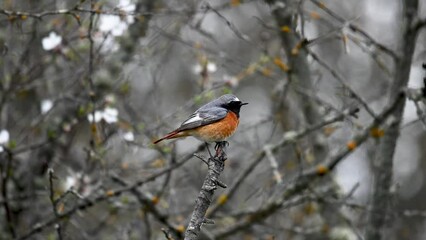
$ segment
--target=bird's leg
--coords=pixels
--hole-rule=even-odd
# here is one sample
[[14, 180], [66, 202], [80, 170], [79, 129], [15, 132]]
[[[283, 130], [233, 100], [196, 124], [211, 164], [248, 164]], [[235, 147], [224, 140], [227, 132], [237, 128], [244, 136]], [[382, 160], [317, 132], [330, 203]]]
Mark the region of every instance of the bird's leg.
[[215, 148], [216, 152], [215, 157], [219, 157], [221, 155], [226, 156], [225, 151], [224, 153], [224, 149], [228, 146], [229, 146], [229, 142], [225, 141], [220, 141], [222, 142], [216, 142]]
[[218, 153], [220, 146], [221, 142], [216, 142], [216, 144], [214, 148], [216, 152], [216, 157], [218, 154]]

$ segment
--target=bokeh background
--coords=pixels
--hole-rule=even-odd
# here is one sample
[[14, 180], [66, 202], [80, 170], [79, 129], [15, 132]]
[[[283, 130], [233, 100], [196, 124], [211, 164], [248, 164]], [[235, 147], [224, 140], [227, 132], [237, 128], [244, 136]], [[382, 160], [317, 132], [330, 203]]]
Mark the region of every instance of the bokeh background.
[[[421, 93], [426, 70], [422, 66], [426, 61], [426, 2], [421, 0], [415, 9], [406, 10], [411, 1], [364, 0], [357, 1], [315, 0], [260, 1], [240, 0], [181, 1], [167, 0], [68, 1], [50, 0], [1, 0], [0, 5], [0, 165], [1, 172], [0, 221], [0, 239], [167, 239], [167, 235], [178, 239], [185, 230], [207, 170], [206, 165], [191, 154], [209, 155], [201, 142], [192, 138], [153, 145], [152, 141], [174, 129], [201, 105], [225, 93], [232, 93], [250, 104], [242, 108], [239, 130], [229, 140], [226, 165], [220, 179], [231, 188], [217, 189], [209, 216], [216, 224], [203, 226], [201, 239], [363, 239], [371, 220], [375, 179], [384, 171], [375, 160], [381, 154], [379, 146], [393, 118], [384, 117], [374, 129], [366, 129], [394, 101], [395, 91], [410, 92], [404, 111], [392, 167], [389, 206], [383, 214], [386, 222], [380, 230], [384, 239], [426, 239], [426, 190], [425, 178], [426, 166], [425, 101]], [[316, 169], [317, 173], [307, 185], [288, 196], [281, 195], [308, 169]], [[408, 84], [396, 89], [392, 88], [404, 59], [409, 60]], [[347, 148], [351, 151], [340, 158], [336, 167], [327, 165], [326, 161]], [[416, 30], [414, 42], [407, 41], [405, 29], [409, 26]], [[259, 213], [277, 199], [283, 202], [263, 215]], [[360, 142], [352, 142], [357, 135], [371, 132], [370, 136]], [[407, 44], [416, 46], [413, 55], [403, 54]], [[341, 116], [326, 124], [321, 124], [335, 116]], [[411, 23], [407, 11], [415, 15]], [[232, 228], [243, 222], [247, 224], [240, 228]]]

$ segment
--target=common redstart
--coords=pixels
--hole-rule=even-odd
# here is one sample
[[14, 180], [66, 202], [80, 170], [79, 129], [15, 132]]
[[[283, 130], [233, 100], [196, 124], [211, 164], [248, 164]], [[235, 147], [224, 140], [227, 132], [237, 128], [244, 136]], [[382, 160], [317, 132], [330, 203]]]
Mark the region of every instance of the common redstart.
[[182, 123], [180, 127], [154, 142], [155, 144], [166, 139], [180, 138], [183, 137], [192, 136], [204, 142], [214, 142], [219, 143], [224, 141], [234, 133], [238, 126], [239, 122], [239, 115], [241, 106], [248, 104], [242, 102], [235, 96], [231, 94], [226, 94], [204, 105], [197, 110], [186, 120]]

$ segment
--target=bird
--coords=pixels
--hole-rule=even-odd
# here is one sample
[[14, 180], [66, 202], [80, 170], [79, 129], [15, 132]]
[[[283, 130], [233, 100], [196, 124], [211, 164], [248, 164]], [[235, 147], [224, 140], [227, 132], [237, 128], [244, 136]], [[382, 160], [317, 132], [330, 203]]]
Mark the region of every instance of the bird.
[[235, 132], [239, 124], [240, 110], [243, 105], [247, 105], [249, 103], [244, 103], [238, 99], [234, 94], [226, 94], [202, 106], [193, 113], [176, 129], [157, 140], [152, 143], [156, 144], [167, 139], [172, 139], [192, 136], [204, 142], [209, 143], [215, 142], [216, 144], [215, 150], [221, 144]]

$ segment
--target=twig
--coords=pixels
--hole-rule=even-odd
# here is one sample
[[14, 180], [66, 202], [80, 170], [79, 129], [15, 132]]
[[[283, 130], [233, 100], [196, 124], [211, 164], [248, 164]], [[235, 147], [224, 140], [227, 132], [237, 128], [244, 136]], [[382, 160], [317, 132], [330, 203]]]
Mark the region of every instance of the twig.
[[[94, 21], [95, 13], [91, 12], [89, 20], [90, 18], [89, 26], [87, 32], [87, 37], [89, 41], [89, 61], [87, 81], [88, 81], [88, 96], [93, 107], [91, 113], [93, 120], [91, 124], [90, 145], [92, 148], [97, 145], [95, 144], [97, 139], [96, 135], [99, 134], [97, 128], [95, 120], [96, 101], [95, 99], [96, 95], [94, 81], [93, 83], [94, 65], [94, 42], [93, 38], [92, 33], [94, 26]], [[93, 0], [91, 0], [90, 3], [91, 9], [93, 9], [95, 4]], [[90, 160], [91, 158], [91, 154], [88, 154], [88, 158], [86, 159]]]
[[417, 21], [414, 25], [413, 30], [416, 31], [420, 31], [421, 28], [426, 27], [426, 18], [422, 18], [424, 19], [417, 19]]
[[[55, 199], [55, 193], [53, 183], [54, 176], [54, 172], [52, 168], [48, 169], [49, 185], [49, 197], [54, 215], [59, 218], [59, 214], [57, 210], [57, 202]], [[61, 231], [61, 225], [62, 224], [58, 223], [54, 225], [57, 232], [58, 238], [60, 240], [62, 240], [63, 239]]]
[[184, 15], [187, 14], [192, 14], [194, 13], [193, 9], [184, 9], [176, 11], [174, 10], [154, 11], [124, 12], [121, 10], [107, 10], [95, 9], [91, 8], [89, 9], [80, 7], [77, 5], [76, 7], [67, 9], [60, 9], [48, 11], [36, 12], [18, 11], [12, 10], [0, 9], [0, 15], [4, 15], [10, 18], [23, 17], [21, 16], [33, 18], [41, 20], [45, 17], [55, 15], [71, 15], [79, 21], [78, 13], [87, 13], [99, 15], [112, 15], [119, 16], [128, 15], [138, 17], [149, 15], [157, 15], [180, 14]]
[[207, 9], [205, 10], [210, 10], [214, 12], [218, 17], [224, 20], [226, 24], [233, 33], [239, 38], [249, 43], [254, 46], [257, 46], [250, 40], [249, 36], [246, 35], [241, 33], [235, 26], [232, 22], [231, 22], [217, 10], [210, 5], [210, 4], [207, 3], [203, 6]]
[[393, 51], [387, 47], [379, 43], [375, 40], [367, 33], [363, 30], [354, 24], [349, 22], [349, 23], [342, 17], [337, 14], [328, 8], [321, 2], [317, 0], [311, 0], [313, 3], [328, 14], [342, 24], [347, 24], [350, 30], [351, 30], [358, 33], [365, 38], [372, 44], [376, 46], [376, 47], [390, 56], [395, 60], [399, 59], [398, 58], [397, 54]]
[[208, 166], [209, 166], [209, 165], [208, 161], [207, 161], [201, 156], [197, 154], [194, 154], [194, 156], [202, 161]]
[[263, 150], [265, 153], [269, 161], [274, 175], [274, 179], [278, 184], [281, 183], [282, 183], [282, 177], [278, 169], [278, 164], [276, 159], [273, 153], [272, 154], [271, 146], [269, 145], [265, 145]]
[[364, 108], [373, 118], [377, 117], [375, 113], [367, 103], [363, 100], [361, 96], [360, 96], [353, 90], [351, 86], [347, 84], [341, 75], [331, 67], [317, 55], [312, 51], [310, 49], [306, 48], [309, 53], [313, 58], [315, 60], [323, 67], [330, 72], [335, 79], [347, 90], [350, 92], [351, 97], [355, 98]]
[[226, 155], [224, 151], [226, 144], [222, 143], [223, 144], [218, 145], [215, 156], [209, 158], [208, 165], [208, 172], [196, 201], [196, 205], [193, 212], [188, 226], [185, 233], [185, 240], [194, 240], [198, 239], [202, 224], [212, 224], [213, 222], [205, 217], [207, 210], [211, 203], [214, 193], [218, 186], [223, 187], [225, 186], [218, 180], [221, 172], [224, 170], [224, 163], [226, 159]]
[[12, 159], [13, 157], [11, 152], [7, 149], [6, 150], [6, 157], [7, 159], [4, 168], [2, 168], [0, 172], [2, 181], [1, 190], [2, 197], [5, 201], [3, 203], [3, 207], [5, 212], [6, 224], [11, 236], [14, 238], [16, 237], [16, 232], [13, 224], [12, 213], [12, 212], [9, 205], [8, 198], [8, 192], [7, 187], [11, 172], [12, 172]]
[[414, 101], [415, 106], [416, 108], [416, 112], [418, 116], [418, 118], [421, 122], [424, 129], [426, 129], [426, 115], [424, 111], [423, 112], [418, 101]]

